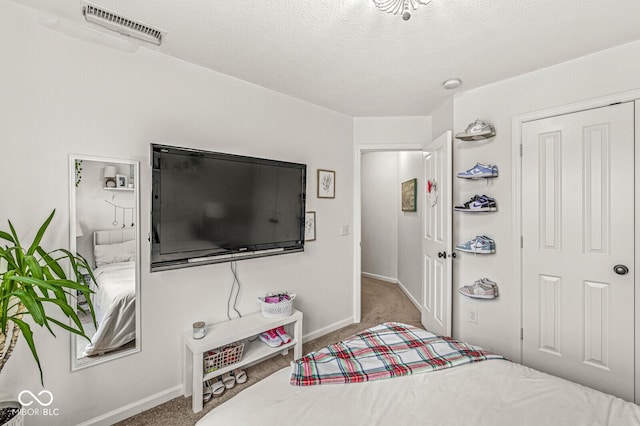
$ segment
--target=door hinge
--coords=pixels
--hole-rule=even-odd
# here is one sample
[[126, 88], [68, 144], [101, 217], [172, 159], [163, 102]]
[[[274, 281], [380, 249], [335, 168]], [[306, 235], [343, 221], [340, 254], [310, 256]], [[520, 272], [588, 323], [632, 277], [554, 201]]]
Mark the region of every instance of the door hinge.
[[520, 247], [523, 248], [523, 236], [521, 236], [520, 239]]
[[523, 154], [523, 146], [524, 145], [520, 144], [520, 155], [522, 158]]
[[523, 333], [524, 335], [523, 331], [523, 328], [521, 328], [520, 333], [520, 339], [523, 340]]

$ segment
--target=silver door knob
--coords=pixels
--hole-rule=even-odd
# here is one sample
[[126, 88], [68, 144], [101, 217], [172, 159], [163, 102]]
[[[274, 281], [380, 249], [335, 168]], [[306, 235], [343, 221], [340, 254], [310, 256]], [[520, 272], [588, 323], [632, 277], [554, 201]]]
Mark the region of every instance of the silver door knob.
[[619, 275], [626, 275], [629, 271], [628, 267], [627, 267], [624, 265], [618, 264], [613, 267], [614, 272]]

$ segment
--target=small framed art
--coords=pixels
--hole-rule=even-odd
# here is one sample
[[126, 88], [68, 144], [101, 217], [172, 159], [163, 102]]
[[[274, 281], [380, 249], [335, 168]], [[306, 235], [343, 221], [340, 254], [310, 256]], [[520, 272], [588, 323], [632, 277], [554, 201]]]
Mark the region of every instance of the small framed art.
[[407, 181], [402, 182], [402, 211], [409, 212], [416, 212], [417, 183], [417, 179], [415, 178]]
[[116, 177], [116, 188], [127, 188], [128, 178], [126, 175], [117, 174]]
[[316, 229], [315, 224], [316, 214], [313, 210], [305, 213], [305, 241], [314, 241], [316, 238]]
[[317, 174], [317, 198], [335, 198], [335, 171], [318, 169]]

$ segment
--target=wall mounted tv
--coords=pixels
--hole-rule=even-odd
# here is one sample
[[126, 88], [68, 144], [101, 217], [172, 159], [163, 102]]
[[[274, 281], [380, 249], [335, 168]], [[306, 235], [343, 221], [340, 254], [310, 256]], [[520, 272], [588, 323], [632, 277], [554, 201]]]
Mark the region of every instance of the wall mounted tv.
[[282, 161], [152, 144], [152, 217], [151, 272], [156, 271], [266, 256], [304, 251], [304, 227], [306, 188], [306, 165]]

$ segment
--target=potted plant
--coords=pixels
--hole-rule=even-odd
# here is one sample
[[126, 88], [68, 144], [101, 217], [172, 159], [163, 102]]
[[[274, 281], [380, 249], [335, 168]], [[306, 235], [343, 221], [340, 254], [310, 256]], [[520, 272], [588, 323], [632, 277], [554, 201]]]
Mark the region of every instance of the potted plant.
[[[65, 249], [45, 250], [40, 244], [45, 233], [55, 214], [55, 209], [40, 227], [32, 242], [28, 246], [21, 243], [12, 223], [8, 220], [9, 232], [0, 231], [0, 301], [0, 373], [13, 352], [20, 335], [25, 340], [39, 369], [41, 382], [44, 386], [43, 374], [31, 326], [25, 319], [30, 316], [32, 325], [44, 327], [55, 337], [53, 325], [88, 339], [77, 311], [84, 313], [89, 312], [95, 325], [96, 319], [90, 295], [92, 291], [83, 273], [94, 279], [92, 271], [86, 259]], [[0, 404], [0, 424], [14, 422], [21, 409], [20, 403], [10, 404], [6, 402]], [[86, 311], [72, 301], [80, 295], [84, 295], [88, 303], [88, 307]], [[60, 312], [64, 315], [68, 321], [60, 321]]]

